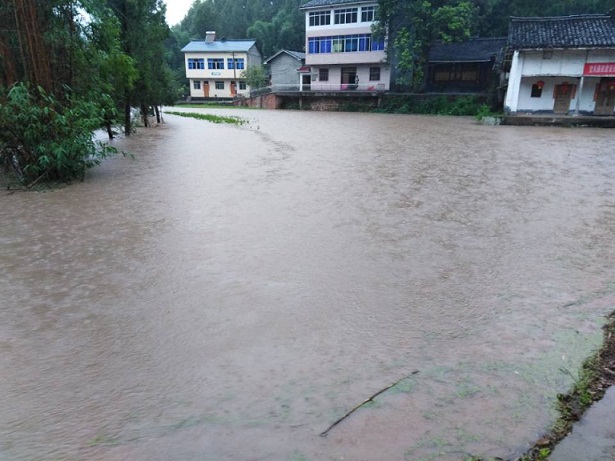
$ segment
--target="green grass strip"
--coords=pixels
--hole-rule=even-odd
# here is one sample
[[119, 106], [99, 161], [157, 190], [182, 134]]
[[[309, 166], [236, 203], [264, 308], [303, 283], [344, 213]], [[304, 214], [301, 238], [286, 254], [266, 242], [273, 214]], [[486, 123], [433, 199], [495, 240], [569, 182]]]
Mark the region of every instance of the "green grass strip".
[[165, 111], [165, 113], [179, 116], [193, 118], [201, 120], [205, 120], [210, 122], [220, 124], [224, 123], [238, 125], [242, 125], [248, 123], [247, 120], [237, 116], [219, 116], [215, 115], [198, 113], [188, 112], [183, 112]]

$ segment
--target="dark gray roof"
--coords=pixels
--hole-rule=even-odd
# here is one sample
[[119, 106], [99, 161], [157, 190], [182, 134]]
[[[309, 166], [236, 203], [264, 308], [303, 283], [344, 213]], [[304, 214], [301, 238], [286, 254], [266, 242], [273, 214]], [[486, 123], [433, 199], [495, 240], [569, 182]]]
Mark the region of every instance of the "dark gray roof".
[[341, 5], [351, 4], [372, 3], [376, 3], [378, 0], [311, 0], [301, 6], [300, 9], [304, 9], [320, 7], [331, 7]]
[[283, 49], [279, 51], [264, 61], [264, 64], [267, 64], [276, 58], [280, 55], [284, 53], [289, 55], [295, 59], [302, 62], [305, 58], [305, 53], [296, 51], [288, 50]]
[[608, 15], [580, 15], [576, 16], [554, 17], [536, 17], [530, 18], [512, 17], [509, 30], [508, 43], [509, 48], [518, 49], [565, 48], [610, 47], [615, 46], [615, 17]]
[[434, 43], [430, 49], [429, 56], [429, 62], [487, 62], [491, 60], [495, 60], [503, 50], [507, 41], [506, 37], [500, 37], [498, 38], [476, 38], [464, 42], [447, 44], [438, 41]]

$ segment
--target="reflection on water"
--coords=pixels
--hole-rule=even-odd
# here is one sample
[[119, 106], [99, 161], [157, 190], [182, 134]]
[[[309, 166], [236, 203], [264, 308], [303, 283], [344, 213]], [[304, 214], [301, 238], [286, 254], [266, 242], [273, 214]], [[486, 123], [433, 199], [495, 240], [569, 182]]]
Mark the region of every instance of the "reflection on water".
[[[311, 112], [223, 111], [252, 119], [249, 127], [222, 126], [166, 114], [166, 124], [115, 142], [118, 148], [133, 152], [139, 160], [114, 158], [89, 174], [85, 182], [51, 192], [1, 195], [0, 267], [0, 460], [327, 460], [463, 459], [465, 454], [508, 457], [520, 452], [553, 421], [553, 396], [572, 384], [569, 374], [600, 340], [602, 316], [615, 305], [615, 217], [613, 136], [609, 130], [477, 126], [471, 119]], [[404, 376], [410, 376], [334, 428], [325, 439], [318, 434], [356, 405]]]

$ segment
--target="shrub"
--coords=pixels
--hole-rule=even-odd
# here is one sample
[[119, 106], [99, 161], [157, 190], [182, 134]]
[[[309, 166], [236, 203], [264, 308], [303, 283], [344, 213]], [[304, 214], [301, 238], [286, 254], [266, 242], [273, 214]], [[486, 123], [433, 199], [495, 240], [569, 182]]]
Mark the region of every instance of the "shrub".
[[56, 181], [65, 181], [83, 176], [87, 169], [99, 164], [103, 158], [110, 154], [115, 153], [116, 149], [93, 139], [93, 132], [104, 125], [104, 112], [99, 104], [81, 99], [73, 98], [69, 88], [64, 88], [66, 96], [59, 100], [53, 94], [48, 94], [40, 87], [32, 88], [24, 83], [17, 83], [8, 89], [0, 88], [0, 160], [23, 184], [30, 184], [39, 180]]

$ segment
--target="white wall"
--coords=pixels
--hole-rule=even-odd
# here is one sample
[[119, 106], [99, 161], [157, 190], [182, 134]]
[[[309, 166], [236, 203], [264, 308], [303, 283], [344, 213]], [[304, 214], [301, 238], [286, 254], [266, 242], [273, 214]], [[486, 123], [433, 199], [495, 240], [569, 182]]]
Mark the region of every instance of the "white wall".
[[[233, 58], [233, 53], [185, 53], [185, 63], [186, 77], [189, 79], [226, 79], [239, 78], [243, 70], [237, 69], [235, 70], [227, 68], [228, 59]], [[213, 70], [207, 69], [207, 58], [220, 58], [224, 59], [224, 69], [219, 69]], [[188, 69], [188, 58], [202, 58], [205, 62], [205, 69]], [[234, 55], [235, 59], [244, 58], [244, 67], [250, 66], [247, 53], [236, 52]]]
[[555, 101], [553, 96], [555, 86], [567, 82], [571, 85], [577, 85], [575, 99], [571, 99], [570, 110], [575, 110], [577, 102], [576, 100], [579, 96], [579, 87], [580, 79], [576, 78], [552, 77], [539, 77], [545, 84], [540, 98], [531, 98], [531, 92], [532, 86], [540, 79], [536, 77], [522, 77], [519, 93], [519, 98], [518, 111], [523, 112], [531, 112], [542, 111], [546, 112], [553, 111]]
[[[380, 67], [380, 80], [376, 81], [369, 81], [370, 67], [376, 67], [372, 65], [362, 65], [356, 66], [357, 70], [357, 75], [359, 79], [359, 90], [365, 91], [369, 90], [371, 91], [370, 87], [374, 87], [373, 90], [384, 90], [388, 91], [390, 87], [390, 78], [391, 72], [389, 68], [381, 64], [377, 67]], [[338, 91], [341, 89], [341, 66], [321, 66], [329, 69], [329, 77], [328, 81], [313, 80], [311, 86], [311, 90]], [[319, 67], [311, 67], [314, 73], [318, 74]]]
[[[615, 49], [607, 50], [552, 50], [552, 57], [545, 59], [545, 53], [541, 50], [533, 51], [515, 51], [509, 77], [508, 88], [505, 101], [505, 111], [513, 113], [522, 112], [553, 112], [554, 101], [553, 94], [555, 85], [566, 82], [577, 87], [575, 98], [571, 100], [569, 111], [593, 112], [595, 106], [594, 95], [596, 84], [600, 81], [600, 77], [584, 77], [582, 90], [580, 84], [586, 62], [615, 62]], [[545, 84], [540, 98], [531, 98], [532, 85], [542, 80]]]
[[[239, 90], [239, 84], [240, 80], [226, 79], [215, 79], [211, 80], [207, 79], [190, 79], [189, 83], [190, 87], [190, 94], [192, 97], [203, 98], [204, 94], [205, 81], [209, 81], [209, 97], [214, 98], [228, 98], [232, 97], [231, 92], [231, 81], [236, 81], [236, 91], [237, 95], [245, 95], [249, 93], [249, 88], [247, 85], [246, 90]], [[224, 82], [224, 89], [219, 90], [215, 88], [215, 81], [220, 81]], [[194, 89], [194, 84], [192, 83], [196, 80], [201, 83], [201, 89]]]

